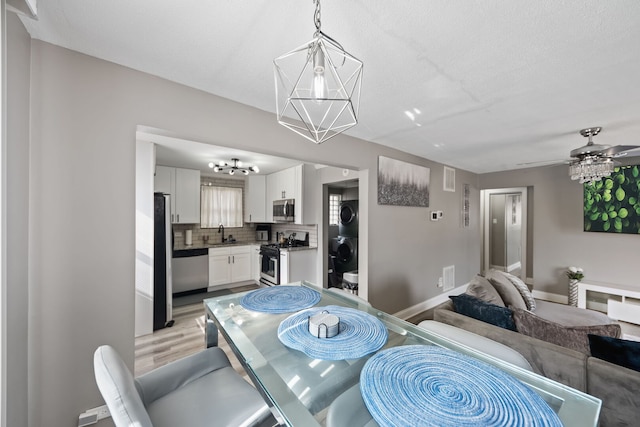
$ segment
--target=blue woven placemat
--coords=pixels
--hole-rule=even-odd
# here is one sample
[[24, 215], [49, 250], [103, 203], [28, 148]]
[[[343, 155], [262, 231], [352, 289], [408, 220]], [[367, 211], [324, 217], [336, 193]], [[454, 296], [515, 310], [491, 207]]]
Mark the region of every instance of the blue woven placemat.
[[361, 373], [360, 386], [363, 399], [373, 418], [382, 426], [415, 426], [429, 424], [430, 420], [437, 420], [437, 426], [465, 427], [488, 426], [522, 427], [563, 426], [557, 415], [541, 397], [518, 380], [493, 366], [459, 353], [436, 346], [410, 345], [385, 349], [368, 360]]
[[[278, 329], [278, 337], [285, 346], [304, 352], [308, 356], [316, 359], [329, 360], [342, 360], [359, 358], [378, 350], [387, 342], [388, 332], [383, 323], [375, 317], [365, 312], [349, 308], [331, 305], [322, 307], [316, 307], [293, 314], [281, 322]], [[339, 317], [340, 322], [338, 335], [330, 338], [318, 338], [310, 333], [308, 329], [308, 318], [325, 310]]]
[[249, 293], [242, 298], [240, 302], [242, 306], [249, 310], [277, 314], [294, 312], [311, 307], [318, 303], [321, 299], [320, 293], [312, 289], [300, 286], [291, 286], [281, 285], [256, 290]]

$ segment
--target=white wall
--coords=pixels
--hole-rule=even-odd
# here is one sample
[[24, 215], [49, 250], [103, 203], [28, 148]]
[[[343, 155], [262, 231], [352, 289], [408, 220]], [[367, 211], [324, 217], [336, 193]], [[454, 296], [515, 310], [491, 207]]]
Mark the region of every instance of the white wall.
[[562, 165], [553, 167], [542, 167], [480, 175], [480, 184], [483, 189], [493, 188], [533, 186], [533, 208], [529, 207], [529, 212], [533, 211], [533, 227], [535, 234], [533, 245], [533, 268], [534, 290], [567, 296], [568, 290], [568, 283], [564, 272], [568, 266], [579, 266], [585, 269], [586, 276], [585, 281], [593, 280], [601, 282], [625, 285], [640, 289], [637, 264], [640, 251], [640, 239], [638, 235], [588, 232], [583, 232], [583, 186], [575, 181], [570, 180], [567, 170], [568, 166]]
[[[360, 192], [368, 194], [368, 272], [368, 298], [374, 305], [390, 313], [421, 302], [441, 292], [435, 285], [445, 265], [456, 264], [456, 284], [466, 283], [480, 268], [479, 195], [476, 174], [457, 171], [458, 190], [464, 181], [472, 186], [472, 227], [460, 228], [461, 193], [442, 193], [442, 165], [378, 145], [342, 135], [320, 145], [309, 143], [276, 123], [274, 115], [148, 75], [38, 41], [32, 41], [32, 122], [30, 234], [30, 280], [34, 298], [29, 304], [30, 335], [29, 364], [30, 390], [29, 411], [33, 416], [33, 425], [72, 426], [82, 411], [102, 403], [93, 378], [92, 353], [100, 344], [112, 344], [132, 368], [134, 353], [135, 247], [135, 134], [137, 125], [169, 130], [182, 138], [302, 160], [368, 172], [366, 182], [360, 182]], [[428, 209], [377, 206], [377, 158], [381, 155], [431, 167], [432, 208], [445, 211], [445, 218], [437, 223], [429, 221]]]
[[154, 195], [155, 150], [153, 143], [144, 141], [136, 141], [136, 178], [135, 197], [136, 203], [135, 226], [136, 251], [135, 264], [135, 324], [134, 331], [136, 337], [152, 333], [153, 327], [154, 279]]

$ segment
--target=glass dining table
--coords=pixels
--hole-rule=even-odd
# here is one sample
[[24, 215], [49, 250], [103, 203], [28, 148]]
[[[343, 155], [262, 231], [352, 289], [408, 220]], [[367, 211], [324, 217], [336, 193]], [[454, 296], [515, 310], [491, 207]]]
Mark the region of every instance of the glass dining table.
[[[207, 299], [203, 302], [207, 318], [213, 321], [257, 388], [268, 403], [275, 417], [284, 426], [327, 426], [327, 413], [332, 402], [346, 391], [358, 384], [363, 367], [372, 354], [352, 360], [323, 360], [310, 357], [302, 352], [285, 346], [278, 338], [278, 327], [291, 313], [274, 314], [249, 310], [241, 305], [241, 300], [249, 292], [243, 292]], [[443, 347], [474, 358], [494, 366], [518, 380], [538, 394], [556, 413], [565, 427], [597, 426], [601, 403], [599, 399], [464, 345], [439, 334], [426, 330], [350, 297], [346, 294], [325, 290], [306, 281], [289, 284], [317, 290], [322, 298], [314, 307], [337, 306], [360, 310], [378, 318], [389, 332], [387, 342], [379, 351], [393, 347], [416, 344]]]

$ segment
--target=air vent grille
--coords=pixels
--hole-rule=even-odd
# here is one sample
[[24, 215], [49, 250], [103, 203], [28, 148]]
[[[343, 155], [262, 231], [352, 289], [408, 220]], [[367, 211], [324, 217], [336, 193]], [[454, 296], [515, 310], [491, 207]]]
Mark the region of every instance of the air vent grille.
[[443, 268], [443, 291], [447, 291], [453, 289], [455, 286], [455, 265], [451, 265]]
[[443, 191], [454, 192], [455, 192], [455, 174], [456, 170], [455, 169], [444, 166], [443, 185]]

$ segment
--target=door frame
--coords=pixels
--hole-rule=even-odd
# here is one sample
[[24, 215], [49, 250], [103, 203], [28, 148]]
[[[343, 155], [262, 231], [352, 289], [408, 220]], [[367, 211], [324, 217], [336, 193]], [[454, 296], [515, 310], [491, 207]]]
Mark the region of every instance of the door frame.
[[481, 190], [481, 210], [482, 232], [483, 245], [482, 258], [482, 262], [483, 272], [489, 270], [490, 252], [490, 196], [496, 194], [521, 194], [521, 219], [522, 223], [521, 232], [521, 271], [520, 278], [526, 282], [527, 276], [527, 237], [528, 220], [527, 215], [528, 191], [527, 187], [515, 187], [511, 188], [485, 189]]

